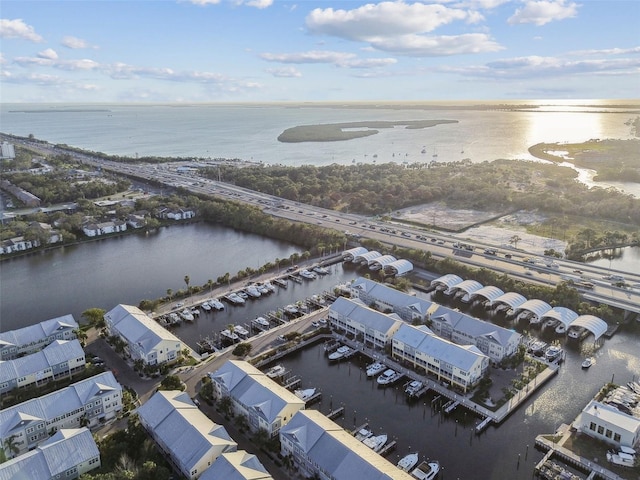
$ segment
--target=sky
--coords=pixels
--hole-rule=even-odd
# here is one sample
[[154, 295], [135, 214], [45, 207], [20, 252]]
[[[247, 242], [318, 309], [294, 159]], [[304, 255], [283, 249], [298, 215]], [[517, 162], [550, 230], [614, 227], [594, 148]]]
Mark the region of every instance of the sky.
[[640, 0], [518, 0], [382, 1], [178, 0], [62, 1], [2, 0], [0, 15], [0, 98], [3, 103], [46, 102], [70, 103], [109, 102], [183, 103], [240, 102], [459, 101], [469, 100], [574, 99], [636, 99], [640, 97]]

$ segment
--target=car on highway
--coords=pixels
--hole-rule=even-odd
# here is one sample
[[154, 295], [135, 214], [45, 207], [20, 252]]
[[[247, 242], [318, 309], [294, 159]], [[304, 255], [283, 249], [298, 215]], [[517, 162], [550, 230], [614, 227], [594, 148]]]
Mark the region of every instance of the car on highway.
[[287, 341], [286, 337], [283, 335], [279, 335], [277, 338], [278, 341], [285, 342]]
[[583, 274], [583, 271], [578, 269], [574, 269], [573, 272], [573, 273], [578, 274]]
[[320, 327], [320, 323], [317, 321], [313, 321], [312, 320], [311, 325], [316, 328]]

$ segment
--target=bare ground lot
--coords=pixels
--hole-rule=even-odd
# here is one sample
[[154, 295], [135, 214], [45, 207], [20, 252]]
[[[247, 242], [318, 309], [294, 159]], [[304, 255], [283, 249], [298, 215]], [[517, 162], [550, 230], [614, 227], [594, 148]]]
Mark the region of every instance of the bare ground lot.
[[395, 218], [436, 228], [460, 232], [451, 234], [462, 239], [471, 239], [511, 249], [513, 245], [510, 241], [516, 234], [520, 239], [517, 243], [518, 248], [533, 253], [542, 255], [545, 250], [552, 249], [563, 253], [567, 243], [560, 240], [526, 233], [526, 225], [541, 223], [546, 219], [543, 215], [524, 211], [508, 214], [499, 211], [489, 212], [466, 209], [451, 209], [442, 204], [435, 203], [407, 208], [394, 213]]

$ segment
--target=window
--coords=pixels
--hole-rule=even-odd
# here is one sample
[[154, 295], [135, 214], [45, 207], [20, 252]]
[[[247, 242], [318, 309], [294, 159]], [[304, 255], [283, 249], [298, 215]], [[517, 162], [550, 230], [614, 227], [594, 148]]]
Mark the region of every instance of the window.
[[589, 429], [593, 431], [597, 430], [596, 429], [596, 424], [594, 422], [590, 422]]
[[621, 440], [621, 435], [618, 433], [614, 433], [614, 441], [619, 443]]
[[600, 425], [599, 427], [598, 425], [598, 431], [597, 429], [598, 434], [602, 435], [604, 432], [604, 427]]

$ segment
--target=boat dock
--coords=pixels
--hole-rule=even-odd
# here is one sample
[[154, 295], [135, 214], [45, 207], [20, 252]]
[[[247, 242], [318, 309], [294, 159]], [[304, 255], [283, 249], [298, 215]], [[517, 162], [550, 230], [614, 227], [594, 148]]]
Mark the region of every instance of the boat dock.
[[292, 376], [294, 377], [288, 378], [283, 382], [284, 389], [285, 388], [288, 390], [293, 390], [299, 387], [301, 383], [301, 379], [296, 376]]
[[460, 402], [456, 400], [449, 400], [451, 401], [447, 402], [443, 408], [443, 412], [446, 414], [449, 414], [455, 410], [460, 404]]
[[308, 398], [305, 402], [305, 406], [309, 406], [321, 400], [322, 398], [322, 392], [318, 390], [315, 394]]
[[285, 290], [288, 286], [288, 282], [285, 280], [281, 278], [276, 278], [272, 280], [272, 282], [282, 288], [285, 288]]
[[489, 417], [485, 417], [480, 423], [476, 425], [475, 430], [476, 434], [479, 434], [483, 432], [489, 425], [492, 421], [493, 420]]
[[343, 415], [344, 415], [345, 408], [344, 407], [340, 407], [332, 411], [327, 414], [327, 418], [333, 420]]
[[388, 443], [378, 452], [380, 456], [385, 456], [389, 454], [393, 451], [394, 451], [397, 446], [397, 444], [396, 440], [392, 440], [392, 441]]

